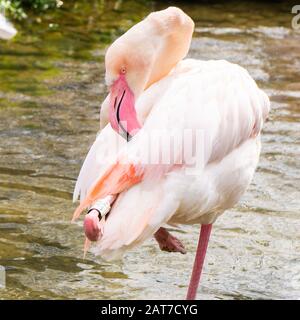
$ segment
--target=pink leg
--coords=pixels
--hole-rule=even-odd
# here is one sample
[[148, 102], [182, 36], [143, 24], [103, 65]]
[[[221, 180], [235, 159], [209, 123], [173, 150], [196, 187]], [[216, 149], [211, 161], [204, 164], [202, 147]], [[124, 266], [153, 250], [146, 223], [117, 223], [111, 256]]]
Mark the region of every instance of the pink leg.
[[189, 300], [195, 300], [199, 284], [203, 266], [210, 235], [212, 227], [212, 223], [207, 225], [201, 225], [201, 229], [195, 258], [194, 263], [193, 269], [192, 273], [188, 290], [186, 299]]
[[160, 248], [162, 251], [173, 252], [179, 252], [183, 254], [187, 253], [182, 243], [174, 236], [169, 233], [167, 229], [161, 227], [154, 235], [155, 238], [158, 243]]

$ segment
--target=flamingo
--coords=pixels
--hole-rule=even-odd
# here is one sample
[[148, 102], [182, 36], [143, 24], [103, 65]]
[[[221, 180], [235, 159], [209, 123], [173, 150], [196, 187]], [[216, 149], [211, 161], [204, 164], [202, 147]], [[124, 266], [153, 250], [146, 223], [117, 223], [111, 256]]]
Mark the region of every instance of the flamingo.
[[0, 12], [0, 39], [3, 39], [8, 40], [12, 38], [16, 35], [17, 31], [16, 30], [12, 25], [12, 24], [8, 22], [6, 18]]
[[[244, 68], [223, 60], [204, 61], [185, 58], [189, 49], [194, 28], [193, 20], [179, 8], [170, 7], [164, 10], [151, 13], [143, 20], [135, 25], [113, 43], [106, 52], [105, 61], [106, 70], [105, 79], [109, 92], [100, 109], [100, 131], [83, 164], [74, 191], [74, 202], [80, 195], [80, 203], [73, 215], [73, 221], [78, 218], [84, 209], [90, 208], [84, 220], [86, 239], [85, 250], [89, 247], [90, 241], [94, 241], [93, 253], [109, 260], [119, 258], [128, 250], [139, 245], [153, 235], [162, 250], [186, 253], [183, 244], [166, 230], [165, 225], [201, 224], [197, 249], [186, 298], [195, 300], [213, 223], [219, 216], [238, 202], [252, 180], [258, 162], [261, 147], [260, 134], [270, 108], [268, 96], [262, 91]], [[156, 163], [144, 161], [143, 156], [149, 153], [149, 137], [157, 148], [159, 155], [164, 155], [169, 148], [174, 132], [183, 134], [187, 131], [191, 132], [190, 140], [173, 149], [169, 161]], [[183, 157], [184, 153], [193, 149], [200, 146], [201, 152]], [[112, 146], [115, 140], [120, 141], [116, 150]]]

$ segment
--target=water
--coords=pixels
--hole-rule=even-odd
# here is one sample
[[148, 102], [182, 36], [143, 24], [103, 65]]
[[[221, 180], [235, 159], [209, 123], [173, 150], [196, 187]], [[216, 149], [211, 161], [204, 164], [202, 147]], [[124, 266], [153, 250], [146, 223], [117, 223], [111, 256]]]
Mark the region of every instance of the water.
[[[103, 56], [105, 48], [112, 40], [151, 11], [168, 7], [166, 0], [160, 3], [144, 1], [75, 1], [59, 10], [42, 16], [42, 20], [32, 18], [17, 27], [20, 32], [13, 42], [0, 42], [0, 264], [6, 268], [6, 289], [0, 289], [0, 299], [108, 299], [144, 299], [165, 298], [180, 299], [185, 297], [198, 236], [198, 226], [184, 227], [173, 232], [185, 243], [188, 255], [162, 253], [153, 239], [141, 247], [128, 253], [122, 261], [109, 263], [88, 254], [87, 259], [82, 259], [83, 232], [81, 222], [70, 224], [70, 219], [75, 206], [71, 201], [73, 188], [83, 160], [97, 132], [99, 107], [106, 93], [103, 77]], [[300, 126], [300, 33], [291, 29], [291, 4], [287, 1], [254, 3], [241, 1], [218, 4], [210, 1], [198, 3], [175, 2], [196, 21], [196, 29], [190, 53], [191, 57], [202, 59], [226, 59], [244, 66], [271, 98], [272, 110], [263, 132], [263, 147], [260, 163], [252, 184], [240, 203], [221, 217], [214, 226], [199, 294], [200, 299], [277, 299], [300, 298], [300, 195], [299, 148]]]

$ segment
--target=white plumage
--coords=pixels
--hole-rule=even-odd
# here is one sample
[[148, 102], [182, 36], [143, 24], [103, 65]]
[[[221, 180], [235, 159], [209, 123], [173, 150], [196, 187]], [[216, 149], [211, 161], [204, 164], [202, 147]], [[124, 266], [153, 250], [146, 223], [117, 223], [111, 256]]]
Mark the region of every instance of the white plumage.
[[[136, 150], [147, 152], [148, 145], [144, 138], [160, 130], [165, 134], [175, 128], [182, 132], [187, 129], [204, 131], [203, 148], [203, 167], [198, 169], [197, 175], [186, 175], [186, 164], [173, 170], [174, 163], [155, 173], [157, 178], [153, 180], [153, 166], [144, 165], [143, 170], [147, 173], [142, 181], [119, 195], [105, 223], [103, 236], [94, 249], [95, 254], [100, 254], [108, 259], [117, 257], [127, 249], [139, 244], [149, 237], [164, 223], [202, 223], [206, 224], [214, 222], [218, 215], [237, 203], [251, 181], [259, 158], [260, 150], [260, 131], [269, 111], [269, 100], [266, 94], [259, 89], [246, 70], [239, 66], [225, 61], [203, 61], [188, 59], [179, 62], [169, 74], [152, 85], [141, 94], [136, 102], [136, 109], [139, 119], [143, 126], [136, 136], [128, 143], [128, 149], [125, 140], [122, 153], [131, 158]], [[93, 184], [103, 173], [107, 167], [102, 161], [114, 162], [120, 153], [109, 148], [117, 135], [108, 123], [97, 137], [82, 167], [74, 192], [74, 201], [80, 193], [82, 200]], [[103, 108], [103, 118], [108, 118]], [[161, 144], [162, 151], [168, 145]], [[175, 158], [184, 150], [179, 150]]]
[[7, 19], [0, 13], [0, 39], [3, 39], [8, 40], [12, 38], [16, 35], [17, 31], [16, 30], [12, 25], [13, 24], [9, 23]]

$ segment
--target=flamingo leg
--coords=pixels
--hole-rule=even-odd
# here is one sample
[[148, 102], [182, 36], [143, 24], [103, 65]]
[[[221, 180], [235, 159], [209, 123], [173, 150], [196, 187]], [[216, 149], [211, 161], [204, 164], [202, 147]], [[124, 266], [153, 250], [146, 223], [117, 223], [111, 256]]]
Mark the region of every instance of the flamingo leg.
[[161, 227], [154, 235], [155, 238], [158, 243], [160, 248], [162, 251], [173, 252], [179, 252], [183, 254], [187, 253], [184, 247], [184, 246], [179, 239], [178, 239], [174, 236], [170, 234], [166, 228]]
[[193, 269], [192, 273], [188, 290], [186, 299], [189, 300], [195, 300], [199, 284], [202, 271], [206, 253], [212, 227], [212, 224], [209, 224], [205, 225], [201, 225], [201, 229], [195, 258], [194, 263]]

